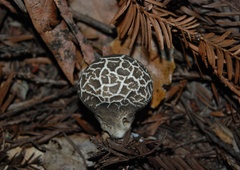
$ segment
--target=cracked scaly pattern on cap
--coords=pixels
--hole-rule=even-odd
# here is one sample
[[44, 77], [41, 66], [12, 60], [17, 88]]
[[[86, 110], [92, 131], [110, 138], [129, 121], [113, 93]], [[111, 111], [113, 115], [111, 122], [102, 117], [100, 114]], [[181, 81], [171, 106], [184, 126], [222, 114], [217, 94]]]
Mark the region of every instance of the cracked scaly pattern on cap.
[[136, 111], [142, 108], [147, 105], [151, 98], [153, 89], [152, 84], [152, 80], [147, 70], [141, 63], [134, 59], [125, 55], [116, 55], [114, 56], [102, 57], [87, 67], [83, 72], [79, 81], [79, 97], [84, 104], [93, 112], [100, 123], [103, 130], [108, 132], [110, 136], [120, 138], [124, 135], [126, 131], [130, 129], [131, 124], [134, 119], [134, 115]]

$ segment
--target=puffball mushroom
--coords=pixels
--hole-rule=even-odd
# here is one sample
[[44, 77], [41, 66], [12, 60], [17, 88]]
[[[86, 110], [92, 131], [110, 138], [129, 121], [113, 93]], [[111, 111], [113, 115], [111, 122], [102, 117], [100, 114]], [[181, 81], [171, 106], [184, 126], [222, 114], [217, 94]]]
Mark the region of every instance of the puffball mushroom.
[[79, 81], [79, 92], [78, 90], [79, 97], [83, 104], [93, 112], [96, 118], [99, 122], [102, 129], [108, 133], [111, 137], [116, 138], [122, 138], [124, 135], [130, 128], [135, 116], [136, 111], [140, 110], [147, 105], [151, 98], [153, 89], [152, 80], [150, 75], [145, 67], [138, 61], [126, 55], [112, 55], [114, 56], [101, 57], [96, 61], [91, 64], [83, 71]]

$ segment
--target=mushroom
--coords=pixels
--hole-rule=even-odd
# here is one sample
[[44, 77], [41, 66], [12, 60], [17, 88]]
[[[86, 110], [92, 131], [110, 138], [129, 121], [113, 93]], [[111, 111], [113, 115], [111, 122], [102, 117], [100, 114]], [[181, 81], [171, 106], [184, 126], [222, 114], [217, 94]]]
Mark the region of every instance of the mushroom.
[[136, 111], [140, 110], [147, 105], [151, 98], [153, 89], [152, 80], [150, 75], [145, 67], [138, 61], [126, 55], [114, 55], [112, 56], [102, 57], [97, 60], [90, 65], [83, 71], [79, 81], [79, 92], [78, 90], [79, 97], [83, 104], [93, 112], [97, 120], [98, 120], [103, 131], [107, 132], [111, 137], [116, 138], [122, 138], [124, 135], [130, 128], [135, 116]]

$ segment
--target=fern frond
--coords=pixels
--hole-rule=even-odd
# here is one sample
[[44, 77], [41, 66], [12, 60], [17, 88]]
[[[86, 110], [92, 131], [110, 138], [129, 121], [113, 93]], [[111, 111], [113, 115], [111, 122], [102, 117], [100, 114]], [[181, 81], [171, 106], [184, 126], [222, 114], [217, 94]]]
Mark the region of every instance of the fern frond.
[[206, 65], [206, 66], [210, 66], [213, 68], [214, 72], [219, 78], [219, 79], [223, 81], [226, 86], [227, 86], [233, 91], [240, 97], [240, 93], [238, 89], [240, 88], [240, 49], [239, 51], [240, 44], [239, 42], [233, 39], [229, 39], [228, 37], [230, 34], [229, 30], [222, 35], [220, 36], [213, 34], [215, 33], [210, 33], [201, 38], [200, 42], [199, 43], [198, 50], [199, 54]]
[[138, 1], [132, 0], [122, 0], [120, 4], [120, 8], [116, 15], [111, 22], [118, 25], [120, 35], [120, 39], [123, 40], [128, 36], [132, 39], [129, 46], [130, 50], [132, 48], [139, 32], [141, 36], [141, 41], [143, 46], [150, 50], [152, 38], [153, 31], [155, 32], [157, 40], [158, 40], [159, 48], [162, 52], [164, 50], [165, 44], [169, 49], [173, 47], [172, 38], [172, 28], [174, 27], [179, 30], [185, 35], [187, 35], [190, 37], [195, 34], [195, 28], [199, 25], [194, 17], [181, 16], [179, 17], [170, 11], [166, 10], [166, 6], [169, 0], [164, 0], [166, 1], [161, 2], [154, 0], [145, 0], [143, 4], [139, 4]]
[[[218, 17], [226, 16], [225, 26], [233, 26], [240, 25], [238, 21], [233, 18], [239, 16], [240, 10], [236, 8], [237, 4], [223, 0], [220, 2], [214, 2], [211, 4], [202, 5], [202, 8], [209, 9], [215, 8], [216, 13], [212, 13], [212, 11], [205, 10], [205, 12], [202, 16], [194, 11], [190, 11], [190, 12], [194, 13], [193, 17], [189, 17], [186, 15], [178, 15], [177, 13], [173, 13], [168, 10], [166, 6], [170, 0], [161, 1], [153, 0], [146, 0], [141, 2], [134, 0], [121, 0], [120, 5], [120, 9], [111, 22], [118, 26], [121, 40], [123, 40], [127, 37], [131, 37], [129, 48], [131, 49], [133, 46], [137, 36], [140, 34], [142, 45], [146, 47], [150, 52], [152, 36], [156, 36], [160, 51], [164, 51], [165, 46], [169, 49], [173, 47], [172, 37], [172, 33], [177, 31], [179, 36], [185, 44], [185, 48], [190, 47], [195, 57], [199, 54], [206, 67], [212, 67], [213, 71], [223, 83], [231, 89], [238, 97], [240, 100], [240, 44], [237, 40], [238, 36], [231, 34], [231, 30], [222, 27], [221, 22]], [[200, 22], [205, 22], [203, 27], [202, 32], [196, 31], [196, 29], [200, 24]], [[224, 11], [222, 7], [227, 7], [230, 11]], [[194, 18], [198, 16], [199, 22]], [[216, 30], [216, 34], [212, 30], [214, 29]], [[190, 10], [185, 10], [185, 12]]]

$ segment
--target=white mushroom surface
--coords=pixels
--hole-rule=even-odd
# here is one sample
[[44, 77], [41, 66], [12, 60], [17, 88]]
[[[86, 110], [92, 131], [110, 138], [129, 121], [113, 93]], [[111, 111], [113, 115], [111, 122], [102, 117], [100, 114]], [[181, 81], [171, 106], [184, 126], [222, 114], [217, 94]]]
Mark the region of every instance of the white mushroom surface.
[[102, 57], [94, 62], [85, 69], [82, 74], [79, 81], [79, 92], [78, 90], [79, 97], [83, 104], [89, 108], [94, 114], [97, 119], [100, 123], [102, 129], [108, 133], [111, 137], [116, 138], [122, 138], [124, 135], [130, 128], [135, 116], [136, 111], [140, 110], [148, 104], [151, 99], [153, 89], [152, 80], [150, 75], [145, 67], [138, 61], [126, 55], [116, 55], [112, 56]]

